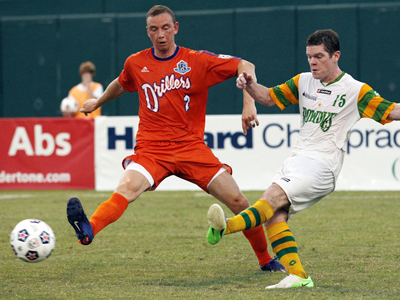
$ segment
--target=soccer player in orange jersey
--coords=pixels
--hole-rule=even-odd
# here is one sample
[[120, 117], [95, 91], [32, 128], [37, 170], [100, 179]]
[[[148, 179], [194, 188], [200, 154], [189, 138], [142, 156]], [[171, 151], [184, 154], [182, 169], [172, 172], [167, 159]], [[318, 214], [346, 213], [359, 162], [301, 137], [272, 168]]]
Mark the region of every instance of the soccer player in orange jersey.
[[[231, 175], [232, 171], [228, 165], [221, 163], [203, 141], [208, 89], [212, 86], [246, 71], [255, 77], [254, 64], [235, 57], [188, 49], [175, 44], [175, 36], [178, 32], [179, 26], [172, 11], [167, 7], [158, 5], [151, 8], [146, 17], [148, 35], [154, 47], [132, 54], [126, 61], [122, 72], [107, 88], [100, 98], [87, 100], [80, 111], [88, 115], [104, 104], [128, 92], [138, 91], [140, 104], [139, 113], [140, 122], [136, 138], [135, 153], [123, 160], [124, 172], [116, 189], [109, 199], [100, 205], [88, 221], [78, 198], [70, 198], [67, 207], [68, 220], [76, 232], [80, 242], [85, 245], [90, 244], [96, 234], [106, 226], [120, 218], [129, 204], [137, 199], [143, 192], [155, 189], [168, 176], [174, 175], [194, 183], [223, 203], [235, 214], [250, 206], [248, 200], [242, 193]], [[258, 258], [261, 269], [267, 271], [285, 271], [282, 265], [268, 254], [266, 238], [262, 226], [243, 232], [250, 242]], [[254, 101], [244, 90], [244, 106], [242, 118], [242, 127], [245, 134], [250, 127], [258, 123]]]

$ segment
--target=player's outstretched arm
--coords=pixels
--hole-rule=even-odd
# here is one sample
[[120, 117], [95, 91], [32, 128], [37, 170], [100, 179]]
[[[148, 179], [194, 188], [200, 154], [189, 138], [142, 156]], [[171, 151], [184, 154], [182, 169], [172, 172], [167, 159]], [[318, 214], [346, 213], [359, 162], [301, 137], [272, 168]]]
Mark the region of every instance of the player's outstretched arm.
[[275, 103], [272, 99], [268, 88], [260, 84], [258, 84], [252, 74], [246, 73], [248, 72], [242, 72], [238, 77], [236, 81], [236, 86], [240, 89], [246, 90], [254, 100], [263, 105], [267, 106], [271, 106], [275, 105]]
[[106, 103], [115, 99], [119, 97], [125, 93], [126, 91], [120, 84], [118, 81], [118, 77], [110, 83], [104, 92], [98, 99], [94, 98], [89, 99], [83, 103], [82, 107], [79, 112], [85, 113], [85, 115], [92, 112]]
[[[255, 105], [255, 101], [251, 97], [246, 90], [243, 90], [243, 100], [242, 123], [242, 129], [244, 134], [247, 135], [247, 131], [250, 127], [250, 126], [254, 127], [259, 125], [259, 122], [257, 118], [257, 110]], [[255, 68], [254, 64], [242, 59], [239, 64], [237, 70], [238, 74], [243, 73], [241, 72], [246, 72], [253, 75], [253, 78], [256, 78], [255, 72]]]
[[398, 104], [395, 104], [394, 108], [390, 114], [389, 113], [388, 119], [391, 120], [400, 120], [400, 103], [396, 103]]

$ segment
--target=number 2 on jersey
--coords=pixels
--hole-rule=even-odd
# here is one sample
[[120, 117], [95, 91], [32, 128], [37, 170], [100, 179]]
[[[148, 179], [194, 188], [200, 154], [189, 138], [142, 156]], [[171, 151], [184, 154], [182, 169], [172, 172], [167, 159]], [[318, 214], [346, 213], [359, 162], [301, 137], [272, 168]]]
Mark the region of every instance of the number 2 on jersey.
[[189, 105], [190, 101], [190, 97], [189, 95], [185, 95], [183, 99], [185, 103], [185, 109], [186, 113], [188, 111], [190, 107]]

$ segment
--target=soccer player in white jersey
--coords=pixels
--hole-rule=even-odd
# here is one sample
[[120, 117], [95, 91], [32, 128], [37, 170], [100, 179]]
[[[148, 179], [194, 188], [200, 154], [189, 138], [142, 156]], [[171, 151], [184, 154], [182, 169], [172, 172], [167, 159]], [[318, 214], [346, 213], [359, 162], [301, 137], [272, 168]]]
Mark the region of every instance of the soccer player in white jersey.
[[319, 30], [309, 36], [306, 45], [306, 53], [311, 71], [299, 74], [280, 86], [269, 88], [259, 84], [253, 76], [244, 72], [237, 77], [237, 87], [245, 90], [258, 102], [267, 106], [276, 105], [282, 109], [292, 104], [299, 104], [302, 119], [298, 140], [294, 148], [292, 156], [284, 161], [281, 169], [274, 178], [272, 183], [255, 204], [233, 218], [226, 219], [221, 207], [217, 203], [211, 206], [207, 215], [210, 226], [207, 239], [210, 244], [217, 244], [224, 235], [244, 230], [266, 223], [267, 234], [274, 251], [288, 272], [287, 276], [277, 284], [265, 287], [269, 289], [276, 288], [313, 287], [314, 283], [305, 271], [300, 261], [296, 242], [287, 223], [290, 216], [311, 206], [332, 192], [342, 166], [349, 133], [354, 124], [362, 118], [370, 118], [383, 124], [400, 119], [400, 103], [390, 102], [384, 99], [368, 85], [358, 81], [340, 69], [338, 63], [341, 54], [338, 34], [332, 30]]

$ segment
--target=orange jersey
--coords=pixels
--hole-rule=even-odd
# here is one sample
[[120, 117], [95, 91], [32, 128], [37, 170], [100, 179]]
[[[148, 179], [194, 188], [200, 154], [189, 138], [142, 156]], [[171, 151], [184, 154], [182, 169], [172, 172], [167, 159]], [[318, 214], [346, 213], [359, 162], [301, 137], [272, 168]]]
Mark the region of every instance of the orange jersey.
[[140, 104], [139, 111], [140, 120], [136, 140], [161, 141], [178, 141], [204, 138], [204, 130], [208, 89], [212, 86], [235, 76], [240, 58], [223, 55], [219, 55], [205, 51], [197, 51], [178, 46], [175, 52], [171, 57], [164, 59], [155, 57], [152, 47], [132, 55], [127, 59], [118, 80], [124, 89], [130, 92], [138, 91]]
[[[69, 97], [71, 97], [75, 99], [78, 103], [79, 109], [82, 108], [83, 103], [90, 98], [86, 87], [81, 84], [79, 84], [75, 86], [69, 91]], [[103, 92], [103, 87], [100, 83], [94, 82], [93, 82], [90, 87], [91, 90], [94, 97], [96, 98], [100, 97]], [[85, 114], [78, 111], [75, 115], [76, 118], [93, 118], [101, 115], [101, 107], [100, 107], [94, 111], [86, 116]]]

